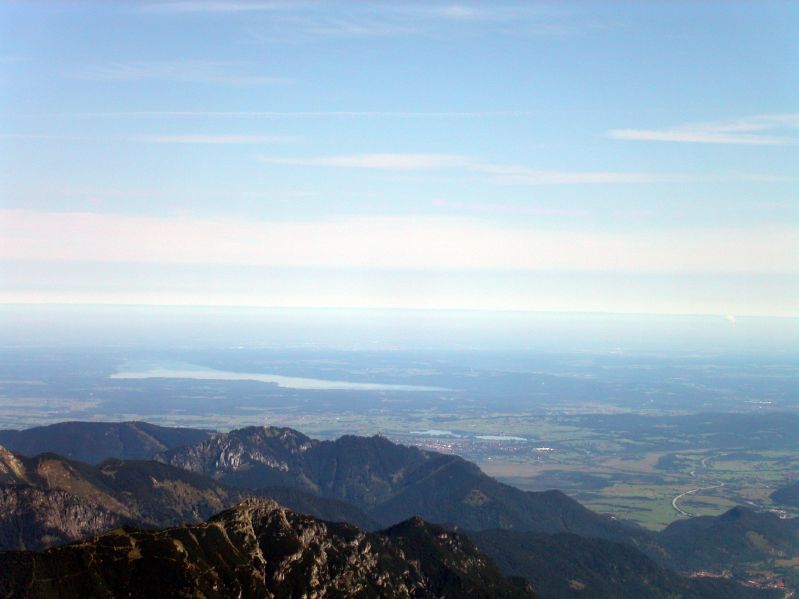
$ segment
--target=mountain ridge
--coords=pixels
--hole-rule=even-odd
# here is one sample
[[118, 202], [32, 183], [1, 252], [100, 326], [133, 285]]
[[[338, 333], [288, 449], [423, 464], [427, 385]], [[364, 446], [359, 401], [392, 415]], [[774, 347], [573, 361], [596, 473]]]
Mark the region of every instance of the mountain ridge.
[[268, 487], [256, 491], [228, 488], [207, 477], [155, 461], [109, 459], [97, 465], [87, 464], [49, 453], [27, 458], [0, 447], [0, 549], [40, 549], [53, 545], [77, 540], [117, 526], [162, 527], [182, 524], [206, 518], [248, 497], [270, 497], [299, 511], [331, 521], [347, 521], [369, 530], [379, 529], [379, 524], [351, 505], [332, 499], [319, 497], [294, 489]]
[[248, 427], [217, 435], [194, 446], [178, 448], [157, 455], [154, 459], [206, 475], [229, 486], [257, 488], [261, 485], [284, 484], [351, 503], [386, 526], [417, 515], [434, 522], [457, 524], [465, 529], [519, 528], [548, 532], [570, 532], [646, 545], [650, 535], [641, 529], [592, 512], [560, 491], [525, 492], [495, 480], [482, 472], [478, 466], [459, 457], [396, 444], [381, 436], [366, 437], [344, 436], [332, 441], [319, 441], [287, 428]]
[[366, 533], [346, 524], [329, 523], [291, 512], [272, 501], [250, 499], [202, 523], [157, 531], [119, 529], [91, 540], [55, 548], [42, 553], [20, 552], [0, 552], [0, 595], [7, 597], [67, 598], [105, 595], [137, 597], [168, 596], [221, 597], [386, 597], [430, 599], [441, 597], [483, 599], [533, 599], [538, 597], [524, 581], [508, 579], [465, 536], [413, 519], [379, 533]]

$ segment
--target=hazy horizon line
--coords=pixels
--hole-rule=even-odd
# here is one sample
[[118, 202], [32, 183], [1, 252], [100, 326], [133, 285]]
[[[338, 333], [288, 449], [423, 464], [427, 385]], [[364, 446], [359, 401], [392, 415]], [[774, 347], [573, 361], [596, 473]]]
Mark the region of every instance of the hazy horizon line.
[[23, 308], [137, 308], [173, 308], [196, 309], [236, 309], [290, 311], [346, 311], [467, 313], [519, 314], [542, 315], [624, 316], [683, 317], [712, 317], [727, 320], [732, 326], [738, 318], [761, 318], [794, 320], [799, 319], [799, 315], [788, 315], [705, 312], [656, 312], [636, 311], [632, 312], [595, 310], [591, 311], [569, 310], [553, 310], [517, 309], [438, 307], [356, 306], [299, 306], [244, 304], [129, 303], [71, 302], [8, 302], [0, 301], [0, 309], [12, 307]]

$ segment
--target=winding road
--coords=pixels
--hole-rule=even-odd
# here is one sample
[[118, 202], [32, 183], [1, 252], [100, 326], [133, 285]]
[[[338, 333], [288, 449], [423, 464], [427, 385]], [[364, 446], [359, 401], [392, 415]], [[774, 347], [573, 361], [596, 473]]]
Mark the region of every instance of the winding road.
[[678, 506], [678, 501], [685, 496], [697, 493], [699, 491], [705, 491], [723, 487], [725, 483], [721, 483], [707, 487], [700, 487], [682, 493], [674, 497], [672, 501], [672, 505], [675, 510], [681, 515], [688, 517], [693, 517], [693, 515], [685, 511]]

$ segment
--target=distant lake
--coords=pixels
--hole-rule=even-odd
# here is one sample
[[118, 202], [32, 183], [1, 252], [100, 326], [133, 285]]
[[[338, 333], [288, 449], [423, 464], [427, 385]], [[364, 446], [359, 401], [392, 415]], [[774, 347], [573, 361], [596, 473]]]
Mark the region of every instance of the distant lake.
[[432, 429], [421, 431], [411, 431], [410, 433], [411, 435], [426, 436], [433, 436], [437, 437], [444, 436], [458, 437], [460, 436], [448, 430]]
[[447, 391], [441, 387], [379, 383], [364, 383], [335, 380], [285, 376], [275, 374], [236, 372], [211, 369], [191, 364], [177, 364], [169, 367], [163, 366], [143, 367], [123, 366], [119, 372], [112, 374], [109, 378], [129, 380], [161, 378], [172, 379], [186, 379], [228, 381], [255, 381], [273, 384], [285, 388], [307, 390], [332, 390], [422, 392]]

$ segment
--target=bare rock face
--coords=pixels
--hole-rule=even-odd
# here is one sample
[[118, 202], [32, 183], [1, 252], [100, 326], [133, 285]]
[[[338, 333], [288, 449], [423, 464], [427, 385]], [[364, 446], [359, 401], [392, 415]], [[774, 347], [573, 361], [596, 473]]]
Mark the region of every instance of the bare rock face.
[[306, 478], [296, 476], [304, 471], [306, 452], [321, 443], [291, 429], [268, 427], [248, 427], [224, 434], [219, 434], [196, 445], [174, 449], [160, 454], [155, 458], [168, 464], [218, 479], [228, 476], [235, 479], [246, 475], [250, 486], [276, 486], [288, 484], [315, 492], [314, 484]]
[[41, 554], [26, 552], [0, 552], [0, 597], [72, 598], [95, 596], [162, 597], [309, 597], [486, 598], [531, 598], [536, 596], [524, 582], [508, 579], [464, 537], [415, 519], [379, 533], [366, 533], [350, 525], [330, 523], [292, 512], [269, 500], [249, 500], [203, 523], [158, 531], [118, 529], [93, 540], [51, 549]]

